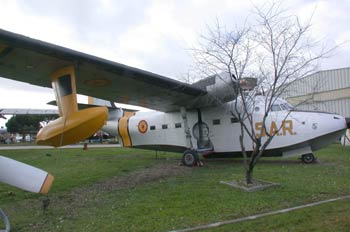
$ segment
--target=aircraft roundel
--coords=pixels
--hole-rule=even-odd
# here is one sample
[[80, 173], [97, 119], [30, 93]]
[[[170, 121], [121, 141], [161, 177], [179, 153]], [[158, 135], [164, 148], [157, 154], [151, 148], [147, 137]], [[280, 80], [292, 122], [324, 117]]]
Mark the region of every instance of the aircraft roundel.
[[148, 128], [148, 124], [147, 123], [145, 120], [141, 120], [138, 125], [138, 129], [141, 134], [142, 132], [142, 134], [147, 132]]

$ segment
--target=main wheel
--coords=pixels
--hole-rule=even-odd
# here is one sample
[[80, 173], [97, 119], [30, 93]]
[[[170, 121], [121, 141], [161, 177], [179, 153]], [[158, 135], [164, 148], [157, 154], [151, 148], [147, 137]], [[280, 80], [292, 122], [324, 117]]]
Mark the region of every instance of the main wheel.
[[314, 155], [311, 153], [307, 153], [309, 154], [305, 154], [301, 156], [302, 163], [303, 162], [306, 164], [310, 164], [314, 162], [316, 161], [314, 160], [316, 160]]
[[196, 165], [199, 160], [199, 156], [198, 155], [195, 151], [191, 150], [186, 150], [183, 155], [182, 159], [182, 163], [186, 166], [191, 167]]

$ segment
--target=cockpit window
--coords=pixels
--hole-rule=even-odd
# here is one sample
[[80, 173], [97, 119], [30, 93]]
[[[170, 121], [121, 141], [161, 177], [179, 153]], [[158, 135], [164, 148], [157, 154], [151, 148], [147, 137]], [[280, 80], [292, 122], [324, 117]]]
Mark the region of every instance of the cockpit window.
[[281, 102], [272, 105], [271, 110], [272, 111], [276, 111], [291, 110], [293, 109], [293, 106], [287, 102], [283, 101], [285, 102], [283, 102], [279, 101]]
[[[262, 96], [258, 95], [260, 96], [255, 96], [255, 98], [251, 100], [253, 101], [248, 101], [248, 103], [253, 103], [251, 104], [247, 104], [247, 105], [249, 112], [253, 112], [260, 113], [265, 112], [266, 108], [266, 101], [269, 100], [265, 98], [267, 97]], [[270, 110], [273, 111], [277, 112], [278, 111], [290, 111], [294, 109], [294, 108], [295, 107], [285, 100], [281, 98], [276, 98], [272, 101], [273, 103]], [[244, 107], [242, 106], [240, 100], [237, 104], [237, 106], [234, 106], [237, 111], [238, 109], [238, 111]]]
[[288, 107], [284, 104], [280, 104], [280, 106], [282, 109], [283, 110], [288, 110]]
[[293, 108], [294, 107], [290, 104], [286, 102], [286, 103], [280, 105], [283, 110], [292, 110]]
[[276, 104], [273, 104], [271, 107], [271, 111], [281, 111], [280, 105]]

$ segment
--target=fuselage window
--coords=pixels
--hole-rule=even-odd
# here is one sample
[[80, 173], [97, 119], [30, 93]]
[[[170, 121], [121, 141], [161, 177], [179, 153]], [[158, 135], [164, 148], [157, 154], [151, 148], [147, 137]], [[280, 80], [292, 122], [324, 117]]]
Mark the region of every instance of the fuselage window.
[[175, 123], [175, 128], [181, 128], [181, 123]]
[[150, 126], [150, 130], [155, 130], [156, 128], [156, 126], [154, 125], [152, 126]]
[[234, 117], [232, 118], [231, 119], [231, 123], [235, 123], [239, 122], [238, 118]]
[[213, 125], [220, 125], [220, 119], [214, 119], [213, 121]]
[[168, 125], [167, 124], [163, 124], [162, 127], [162, 129], [168, 129]]

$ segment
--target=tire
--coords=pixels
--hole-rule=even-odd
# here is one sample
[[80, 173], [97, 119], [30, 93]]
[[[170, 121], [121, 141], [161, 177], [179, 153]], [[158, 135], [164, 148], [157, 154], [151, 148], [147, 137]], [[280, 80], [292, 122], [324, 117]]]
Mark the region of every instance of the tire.
[[199, 160], [199, 156], [198, 155], [195, 151], [191, 150], [186, 150], [183, 155], [182, 160], [182, 164], [189, 167], [195, 166]]
[[301, 159], [303, 163], [308, 164], [314, 163], [316, 159], [314, 155], [312, 154], [314, 153], [307, 153], [309, 154], [305, 154], [301, 156]]

